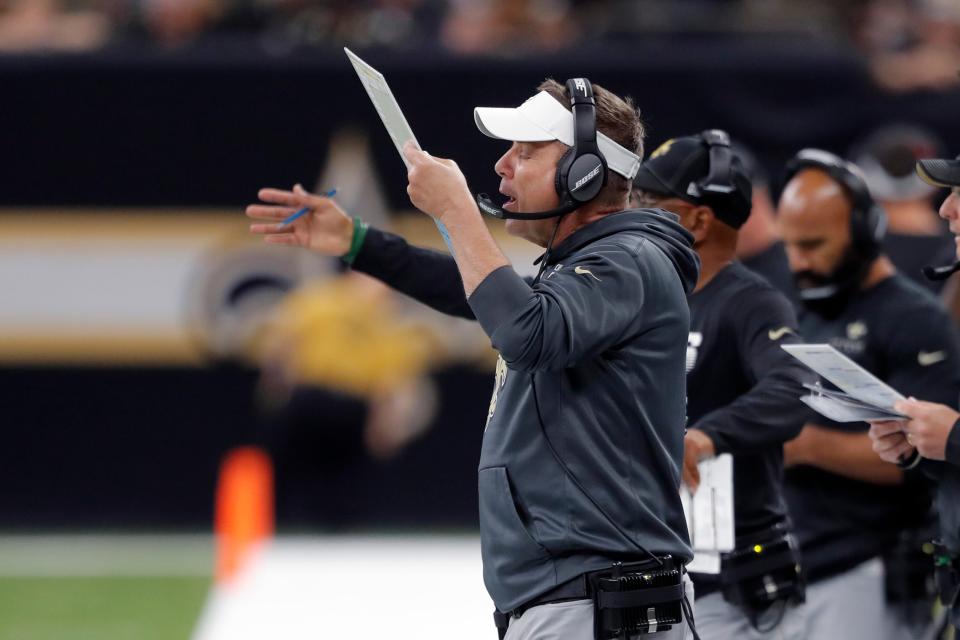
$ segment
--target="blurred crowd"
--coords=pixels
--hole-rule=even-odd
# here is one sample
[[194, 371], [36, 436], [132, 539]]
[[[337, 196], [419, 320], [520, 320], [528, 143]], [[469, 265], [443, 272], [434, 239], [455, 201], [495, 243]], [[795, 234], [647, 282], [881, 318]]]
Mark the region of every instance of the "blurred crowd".
[[631, 38], [650, 35], [714, 37], [749, 34], [809, 36], [858, 48], [867, 58], [881, 85], [891, 89], [949, 86], [957, 81], [956, 69], [960, 63], [960, 3], [949, 0], [354, 0], [0, 0], [0, 52], [57, 51], [84, 52], [125, 43], [170, 48], [226, 39], [253, 41], [266, 53], [280, 54], [303, 48], [331, 48], [344, 45], [412, 48], [437, 45], [454, 54], [520, 55], [561, 49], [580, 42], [627, 41]]

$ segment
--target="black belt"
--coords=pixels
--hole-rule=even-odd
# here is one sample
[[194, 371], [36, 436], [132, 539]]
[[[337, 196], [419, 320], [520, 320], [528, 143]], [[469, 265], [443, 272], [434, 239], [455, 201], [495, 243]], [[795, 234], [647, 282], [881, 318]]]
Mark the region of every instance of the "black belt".
[[520, 617], [527, 610], [539, 605], [593, 598], [594, 591], [593, 586], [588, 578], [589, 574], [585, 573], [563, 583], [508, 612], [509, 616]]
[[[593, 600], [596, 593], [594, 577], [610, 576], [610, 569], [603, 569], [582, 574], [569, 580], [507, 612], [494, 611], [494, 619], [501, 640], [505, 637], [511, 617], [519, 618], [528, 610], [536, 606], [555, 603], [588, 599]], [[682, 600], [685, 596], [682, 579], [678, 584], [644, 589], [641, 594], [635, 591], [622, 592], [612, 591], [599, 591], [599, 608], [622, 608], [634, 606], [639, 603], [650, 605]], [[667, 557], [661, 562], [647, 561], [625, 565], [629, 571], [644, 571], [662, 568], [669, 570], [682, 567], [671, 558]]]
[[[595, 591], [591, 577], [596, 574], [609, 573], [609, 568], [579, 575], [524, 603], [516, 608], [501, 615], [508, 617], [521, 617], [524, 612], [539, 605], [593, 598]], [[675, 596], [676, 588], [675, 587], [664, 587], [664, 594], [658, 594], [659, 590], [649, 589], [645, 591], [648, 598], [659, 599], [657, 595], [662, 595], [665, 600]], [[626, 570], [651, 570], [659, 568], [658, 563], [651, 561], [627, 565]], [[601, 595], [608, 599], [616, 596], [608, 592]], [[683, 587], [681, 582], [680, 589], [680, 596], [683, 596]], [[613, 604], [610, 606], [624, 606], [621, 604]], [[669, 568], [674, 567], [671, 560], [670, 564]]]
[[499, 631], [501, 640], [504, 638], [511, 617], [520, 618], [525, 611], [536, 606], [553, 603], [586, 599], [592, 598], [593, 592], [592, 586], [587, 578], [589, 574], [582, 574], [574, 578], [507, 612], [494, 611], [494, 621]]

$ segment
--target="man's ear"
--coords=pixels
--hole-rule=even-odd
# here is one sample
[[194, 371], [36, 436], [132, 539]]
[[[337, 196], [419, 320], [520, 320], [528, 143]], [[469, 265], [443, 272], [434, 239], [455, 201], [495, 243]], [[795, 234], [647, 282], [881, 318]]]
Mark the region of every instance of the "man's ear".
[[693, 235], [696, 243], [700, 243], [704, 241], [708, 235], [715, 221], [715, 215], [713, 211], [709, 206], [704, 205], [700, 205], [692, 210], [693, 225], [690, 231]]

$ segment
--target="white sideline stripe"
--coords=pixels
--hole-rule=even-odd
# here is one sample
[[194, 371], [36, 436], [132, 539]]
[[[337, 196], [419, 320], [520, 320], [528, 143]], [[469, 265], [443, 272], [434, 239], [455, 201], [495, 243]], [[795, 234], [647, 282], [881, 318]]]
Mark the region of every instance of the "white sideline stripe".
[[192, 639], [196, 640], [298, 639], [387, 637], [393, 640], [450, 640], [488, 640], [497, 636], [492, 617], [493, 606], [483, 586], [479, 539], [473, 536], [389, 536], [276, 539], [261, 547], [235, 582], [212, 589]]
[[212, 535], [131, 535], [60, 534], [54, 535], [0, 535], [0, 577], [57, 577], [143, 576], [147, 577], [212, 576], [214, 563], [214, 544]]

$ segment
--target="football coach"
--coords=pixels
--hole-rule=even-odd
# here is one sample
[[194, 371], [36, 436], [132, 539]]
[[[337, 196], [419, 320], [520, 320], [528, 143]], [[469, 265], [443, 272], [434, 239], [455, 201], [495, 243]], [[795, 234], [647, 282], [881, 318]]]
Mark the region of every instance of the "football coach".
[[[627, 209], [630, 189], [642, 155], [643, 127], [633, 103], [579, 77], [562, 85], [549, 79], [519, 108], [475, 108], [474, 119], [482, 133], [511, 143], [495, 167], [504, 201], [499, 205], [486, 195], [473, 196], [456, 162], [432, 156], [409, 143], [405, 148], [411, 202], [447, 228], [454, 256], [408, 245], [403, 239], [347, 215], [335, 202], [296, 187], [291, 191], [264, 188], [246, 214], [260, 221], [250, 227], [268, 242], [298, 246], [341, 258], [345, 263], [444, 313], [477, 320], [500, 355], [479, 464], [480, 531], [484, 581], [498, 611], [494, 614], [501, 636], [516, 640], [562, 637], [577, 640], [653, 634], [655, 638], [683, 638], [692, 632], [691, 587], [682, 567], [692, 556], [679, 495], [685, 420], [685, 361], [689, 322], [686, 296], [697, 282], [699, 265], [690, 236], [671, 213], [650, 209]], [[506, 231], [545, 248], [537, 278], [527, 281], [517, 274], [488, 231], [481, 212], [507, 220]], [[303, 206], [311, 211], [288, 226], [279, 222]]]

